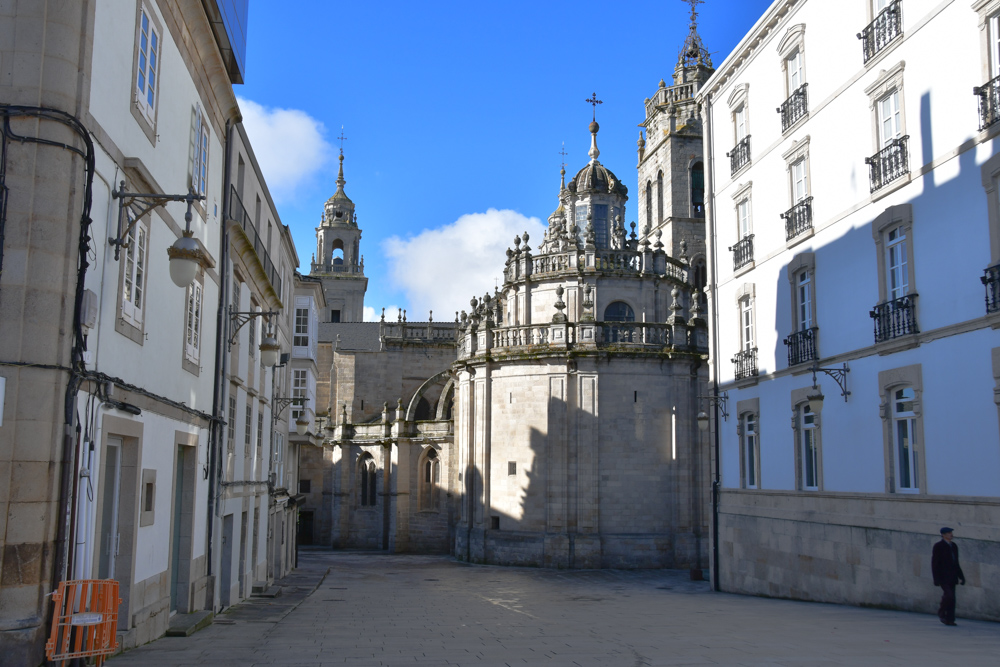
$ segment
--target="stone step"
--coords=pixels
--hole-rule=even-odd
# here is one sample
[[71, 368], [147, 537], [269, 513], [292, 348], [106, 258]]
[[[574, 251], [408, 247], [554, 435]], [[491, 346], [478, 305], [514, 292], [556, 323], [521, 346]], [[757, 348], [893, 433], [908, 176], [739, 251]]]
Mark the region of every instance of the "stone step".
[[202, 610], [187, 614], [175, 614], [170, 620], [169, 626], [166, 632], [166, 636], [177, 637], [187, 637], [204, 628], [210, 625], [214, 617], [214, 612], [206, 610]]
[[277, 586], [272, 586], [264, 582], [262, 582], [253, 584], [251, 591], [251, 598], [274, 598], [279, 597], [282, 593], [281, 587]]

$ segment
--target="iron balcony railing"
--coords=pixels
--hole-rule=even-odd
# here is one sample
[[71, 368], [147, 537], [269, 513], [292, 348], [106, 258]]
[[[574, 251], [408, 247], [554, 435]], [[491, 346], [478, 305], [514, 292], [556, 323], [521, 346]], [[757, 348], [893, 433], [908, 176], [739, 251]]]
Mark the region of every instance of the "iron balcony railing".
[[282, 295], [282, 286], [281, 279], [270, 258], [266, 248], [240, 198], [235, 187], [231, 187], [230, 218], [238, 222], [251, 242], [259, 260], [269, 281], [277, 294]]
[[862, 41], [864, 62], [866, 64], [877, 54], [882, 51], [885, 47], [902, 34], [901, 10], [900, 1], [896, 0], [879, 13], [871, 23], [864, 28], [862, 32], [857, 34], [858, 39]]
[[1000, 119], [1000, 75], [988, 82], [983, 86], [973, 88], [973, 92], [979, 99], [980, 130], [986, 129]]
[[808, 84], [804, 83], [800, 87], [793, 91], [787, 100], [776, 110], [781, 116], [782, 128], [782, 132], [785, 131], [806, 114], [808, 110], [807, 89]]
[[735, 174], [750, 162], [750, 135], [747, 135], [737, 143], [735, 147], [725, 155], [731, 159], [731, 175]]
[[754, 234], [749, 234], [734, 245], [729, 247], [729, 251], [733, 252], [734, 271], [739, 269], [754, 261], [753, 246]]
[[790, 367], [810, 361], [818, 359], [816, 340], [818, 331], [818, 327], [813, 327], [793, 333], [784, 339], [784, 343], [788, 348], [788, 364]]
[[916, 316], [915, 305], [917, 293], [903, 297], [897, 298], [875, 306], [870, 312], [870, 316], [874, 321], [874, 329], [875, 343], [880, 343], [904, 336], [919, 333]]
[[735, 379], [739, 380], [751, 377], [755, 377], [758, 375], [757, 356], [757, 348], [750, 348], [739, 351], [732, 359], [734, 366]]
[[810, 196], [805, 198], [797, 203], [791, 208], [779, 216], [785, 221], [786, 233], [786, 241], [789, 241], [800, 234], [812, 228], [812, 214], [811, 203], [814, 198]]
[[984, 275], [980, 278], [986, 289], [986, 310], [987, 314], [1000, 312], [1000, 264], [989, 267], [984, 271]]
[[908, 170], [908, 156], [907, 145], [908, 135], [893, 140], [890, 144], [870, 158], [865, 158], [865, 163], [870, 166], [870, 192], [874, 193], [889, 183], [907, 174]]

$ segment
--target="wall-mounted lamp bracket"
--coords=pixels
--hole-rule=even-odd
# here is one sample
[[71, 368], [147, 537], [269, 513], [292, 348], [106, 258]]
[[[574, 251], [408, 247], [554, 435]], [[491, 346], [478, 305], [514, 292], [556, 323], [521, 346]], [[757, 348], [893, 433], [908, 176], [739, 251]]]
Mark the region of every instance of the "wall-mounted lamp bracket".
[[821, 372], [830, 376], [838, 385], [841, 390], [841, 394], [847, 403], [848, 397], [851, 393], [847, 388], [847, 374], [850, 370], [846, 361], [843, 365], [840, 369], [834, 367], [826, 368], [819, 367], [818, 363], [814, 363], [810, 370], [812, 371], [813, 379], [812, 389], [818, 389], [816, 378], [817, 372]]
[[710, 406], [714, 405], [718, 407], [721, 414], [722, 414], [724, 421], [728, 421], [728, 391], [727, 391], [717, 395], [711, 395], [705, 396], [699, 395], [698, 398], [708, 401]]
[[185, 236], [191, 236], [190, 224], [192, 219], [192, 205], [194, 201], [205, 200], [205, 195], [196, 194], [191, 188], [185, 195], [173, 195], [158, 193], [134, 193], [125, 191], [125, 181], [121, 180], [118, 190], [112, 190], [112, 197], [119, 200], [119, 207], [117, 227], [117, 237], [108, 239], [110, 245], [114, 246], [114, 257], [117, 261], [120, 257], [120, 250], [129, 244], [128, 238], [138, 220], [152, 210], [169, 202], [176, 201], [187, 201], [187, 210], [185, 214]]
[[229, 350], [235, 343], [239, 330], [250, 321], [258, 317], [265, 317], [266, 321], [270, 322], [270, 317], [279, 315], [277, 311], [258, 311], [242, 312], [235, 310], [231, 304], [229, 310], [231, 326], [231, 332], [228, 341]]
[[272, 405], [272, 419], [276, 422], [283, 411], [291, 405], [305, 406], [309, 399], [305, 397], [275, 397], [271, 399]]

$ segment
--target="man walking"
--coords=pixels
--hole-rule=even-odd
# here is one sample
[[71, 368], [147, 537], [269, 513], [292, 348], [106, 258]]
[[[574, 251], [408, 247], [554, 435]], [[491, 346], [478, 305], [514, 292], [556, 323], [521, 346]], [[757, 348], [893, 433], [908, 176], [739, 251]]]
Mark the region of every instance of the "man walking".
[[942, 527], [940, 531], [942, 539], [934, 545], [932, 553], [932, 573], [935, 586], [940, 586], [943, 592], [938, 613], [941, 622], [950, 626], [956, 626], [955, 613], [956, 599], [955, 592], [956, 584], [965, 585], [965, 578], [959, 563], [958, 547], [953, 542], [953, 529], [949, 527]]

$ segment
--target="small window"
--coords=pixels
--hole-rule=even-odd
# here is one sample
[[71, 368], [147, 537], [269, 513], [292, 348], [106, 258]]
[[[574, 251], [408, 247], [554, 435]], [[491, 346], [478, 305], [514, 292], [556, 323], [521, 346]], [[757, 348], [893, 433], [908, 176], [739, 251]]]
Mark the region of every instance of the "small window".
[[202, 308], [203, 288], [200, 282], [197, 280], [187, 287], [187, 305], [185, 335], [185, 356], [187, 360], [197, 365], [200, 357], [200, 342], [202, 318]]
[[331, 312], [331, 316], [330, 323], [337, 323], [341, 322], [341, 310], [337, 309], [333, 309]]
[[744, 351], [749, 351], [755, 347], [754, 312], [753, 305], [753, 301], [748, 295], [740, 300], [740, 315], [741, 349]]
[[309, 347], [309, 309], [305, 308], [297, 308], [295, 315], [295, 329], [293, 339], [293, 346], [298, 347]]
[[508, 476], [512, 476], [516, 475], [517, 471], [517, 465], [515, 461], [508, 461]]
[[902, 136], [902, 127], [899, 94], [899, 90], [895, 90], [879, 100], [877, 105], [878, 113], [879, 145], [881, 149], [887, 147]]
[[664, 189], [663, 174], [661, 170], [657, 176], [657, 219], [656, 224], [658, 225], [662, 223], [664, 218]]
[[886, 282], [888, 299], [893, 300], [906, 296], [908, 292], [908, 261], [905, 229], [900, 226], [890, 229], [886, 234]]
[[301, 400], [307, 397], [308, 383], [307, 369], [293, 369], [292, 398], [301, 399], [294, 403], [291, 412], [291, 420], [298, 420], [304, 413], [304, 407]]
[[311, 480], [307, 479], [300, 479], [299, 482], [299, 493], [302, 494], [311, 493]]
[[148, 230], [146, 218], [137, 221], [128, 235], [124, 261], [122, 265], [123, 275], [121, 304], [121, 314], [123, 319], [134, 327], [141, 327], [145, 303], [146, 289], [146, 269], [148, 245]]
[[616, 301], [607, 306], [604, 313], [604, 321], [632, 322], [636, 321], [633, 309], [627, 304], [620, 301]]
[[144, 498], [143, 512], [153, 512], [154, 490], [154, 484], [150, 482], [145, 483]]
[[151, 120], [155, 117], [157, 98], [158, 68], [160, 57], [160, 34], [145, 6], [141, 8], [139, 32], [136, 48], [137, 67], [136, 88], [136, 103], [139, 109]]
[[646, 223], [651, 229], [653, 225], [652, 190], [652, 185], [650, 181], [647, 181], [645, 191]]
[[812, 289], [812, 273], [809, 269], [805, 269], [799, 272], [796, 281], [796, 308], [798, 323], [798, 330], [803, 331], [812, 328], [813, 324]]
[[[237, 400], [235, 395], [230, 395], [229, 400], [229, 407], [227, 429], [227, 440], [228, 448], [231, 452], [234, 448], [236, 420], [237, 418]], [[236, 393], [234, 389], [232, 393]]]
[[691, 216], [695, 218], [705, 218], [704, 189], [704, 168], [702, 163], [699, 162], [694, 164], [691, 170], [691, 193], [692, 211]]
[[500, 516], [491, 516], [491, 530], [500, 530]]
[[744, 239], [752, 235], [750, 199], [747, 197], [739, 201], [737, 205], [738, 224], [739, 238]]
[[262, 445], [264, 429], [264, 416], [263, 411], [258, 412], [256, 445], [256, 457], [260, 459], [262, 452]]

